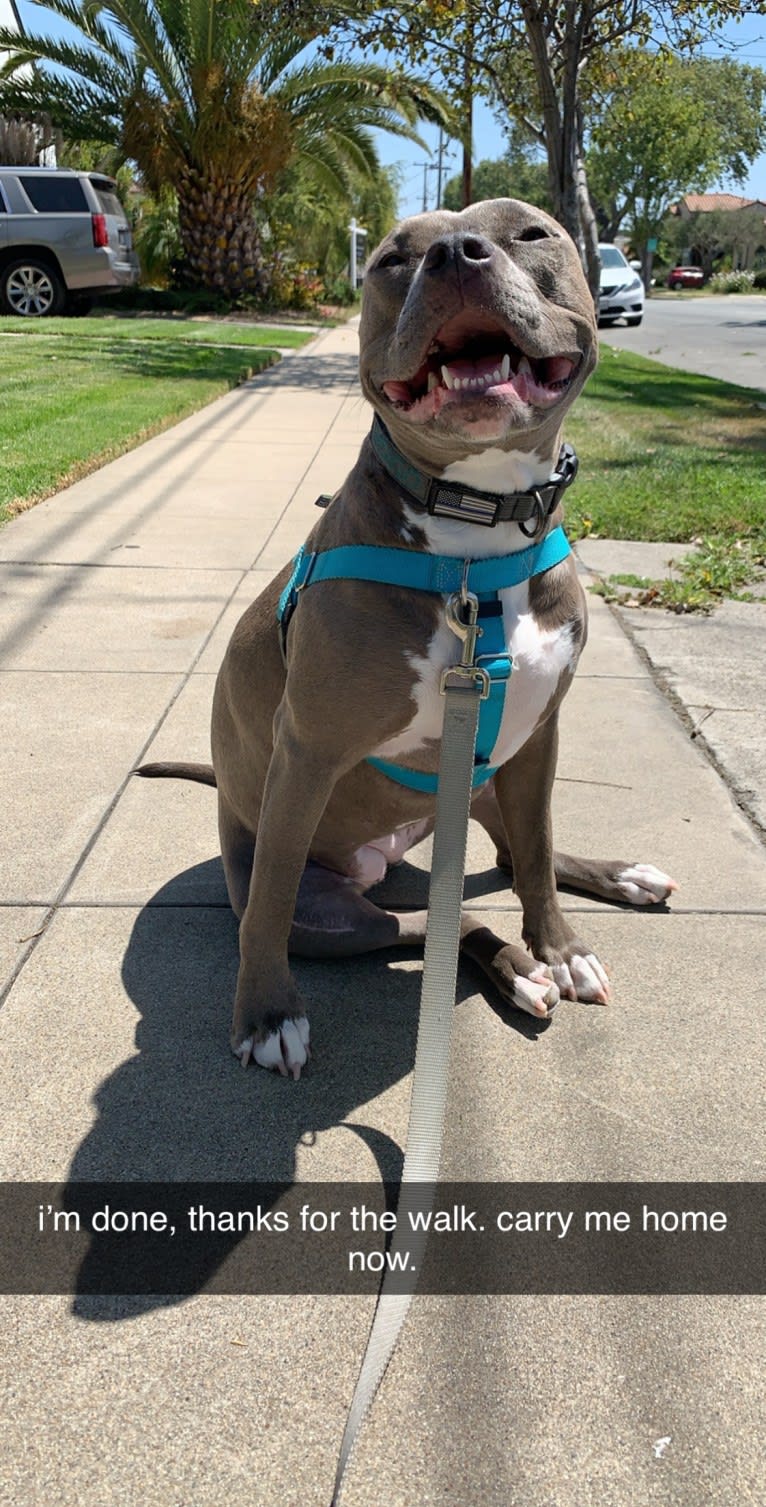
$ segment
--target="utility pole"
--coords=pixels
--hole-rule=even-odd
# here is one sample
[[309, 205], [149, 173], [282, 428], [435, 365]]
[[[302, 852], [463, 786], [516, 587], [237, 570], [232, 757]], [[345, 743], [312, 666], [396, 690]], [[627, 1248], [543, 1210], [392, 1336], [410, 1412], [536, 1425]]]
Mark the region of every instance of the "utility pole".
[[422, 209], [424, 214], [427, 210], [427, 176], [429, 168], [429, 164], [424, 162], [423, 195]]
[[440, 126], [439, 133], [438, 155], [437, 176], [437, 199], [436, 208], [440, 208], [442, 199], [442, 189], [444, 165], [444, 135], [443, 130]]

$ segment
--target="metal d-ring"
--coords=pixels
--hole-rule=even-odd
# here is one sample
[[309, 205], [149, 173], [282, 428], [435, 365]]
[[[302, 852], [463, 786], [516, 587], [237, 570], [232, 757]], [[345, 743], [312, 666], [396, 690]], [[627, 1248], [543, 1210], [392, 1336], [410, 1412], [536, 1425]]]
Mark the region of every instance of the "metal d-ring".
[[531, 531], [526, 528], [524, 523], [530, 520], [519, 520], [519, 526], [522, 532], [526, 537], [534, 539], [541, 531], [544, 525], [547, 514], [544, 501], [539, 490], [535, 490], [533, 494], [535, 506], [535, 526]]

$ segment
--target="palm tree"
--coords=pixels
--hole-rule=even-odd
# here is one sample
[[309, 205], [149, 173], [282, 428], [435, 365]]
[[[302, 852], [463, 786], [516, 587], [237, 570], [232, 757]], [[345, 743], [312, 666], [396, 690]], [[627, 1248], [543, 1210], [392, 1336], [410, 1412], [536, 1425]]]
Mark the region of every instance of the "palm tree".
[[69, 141], [101, 141], [116, 146], [122, 159], [133, 161], [146, 188], [156, 194], [172, 185], [178, 197], [181, 238], [191, 282], [232, 296], [261, 288], [260, 254], [254, 208], [258, 195], [273, 185], [282, 169], [296, 159], [327, 187], [346, 186], [350, 172], [372, 172], [378, 164], [370, 129], [379, 128], [417, 140], [415, 125], [419, 117], [451, 125], [451, 112], [443, 96], [426, 81], [367, 61], [304, 59], [306, 37], [281, 7], [244, 0], [45, 0], [45, 7], [80, 34], [76, 41], [0, 29], [0, 54], [9, 53], [0, 70], [0, 111], [33, 116], [44, 111]]

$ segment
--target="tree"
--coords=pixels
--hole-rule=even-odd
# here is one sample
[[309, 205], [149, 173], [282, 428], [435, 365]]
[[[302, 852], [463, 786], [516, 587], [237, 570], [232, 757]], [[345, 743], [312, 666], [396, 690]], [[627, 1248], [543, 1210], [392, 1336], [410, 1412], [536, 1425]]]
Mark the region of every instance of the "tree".
[[354, 175], [344, 189], [331, 192], [319, 186], [298, 160], [281, 175], [275, 191], [259, 200], [258, 217], [267, 232], [270, 252], [281, 258], [287, 257], [315, 268], [326, 281], [347, 270], [349, 258], [349, 224], [352, 216], [367, 230], [370, 249], [381, 240], [396, 221], [396, 169], [381, 169], [372, 175]]
[[483, 0], [479, 7], [476, 0], [400, 0], [399, 6], [377, 8], [373, 20], [355, 28], [358, 35], [374, 44], [403, 48], [411, 59], [429, 57], [444, 78], [450, 78], [462, 103], [463, 118], [468, 118], [468, 101], [462, 65], [468, 56], [472, 86], [489, 94], [509, 117], [518, 122], [546, 150], [552, 211], [577, 243], [595, 295], [598, 287], [598, 227], [590, 199], [584, 153], [589, 98], [600, 88], [606, 59], [623, 40], [690, 50], [724, 21], [764, 6], [759, 0], [627, 0]]
[[766, 72], [727, 60], [685, 59], [665, 54], [622, 52], [614, 61], [614, 84], [591, 136], [587, 165], [592, 194], [601, 206], [600, 221], [604, 238], [611, 240], [626, 220], [630, 225], [633, 244], [643, 256], [648, 277], [647, 241], [657, 237], [672, 204], [688, 192], [702, 192], [724, 176], [740, 179], [766, 140], [766, 125], [761, 108], [766, 86]]
[[[483, 160], [473, 169], [473, 201], [498, 197], [512, 197], [530, 202], [550, 212], [551, 208], [545, 163], [533, 160], [528, 154], [510, 153], [498, 160]], [[454, 177], [447, 182], [443, 196], [443, 204], [446, 209], [457, 210], [462, 206], [463, 175]]]
[[371, 127], [418, 139], [414, 127], [419, 116], [450, 126], [453, 122], [447, 102], [429, 82], [367, 61], [304, 59], [306, 35], [292, 20], [289, 5], [276, 6], [256, 0], [46, 0], [45, 6], [78, 34], [73, 41], [0, 29], [0, 50], [11, 54], [0, 69], [0, 109], [28, 114], [45, 110], [69, 140], [100, 140], [116, 146], [122, 160], [134, 160], [145, 187], [157, 197], [171, 184], [178, 196], [180, 234], [190, 282], [232, 296], [264, 287], [254, 203], [297, 158], [319, 183], [344, 186], [351, 172], [371, 173], [378, 164]]

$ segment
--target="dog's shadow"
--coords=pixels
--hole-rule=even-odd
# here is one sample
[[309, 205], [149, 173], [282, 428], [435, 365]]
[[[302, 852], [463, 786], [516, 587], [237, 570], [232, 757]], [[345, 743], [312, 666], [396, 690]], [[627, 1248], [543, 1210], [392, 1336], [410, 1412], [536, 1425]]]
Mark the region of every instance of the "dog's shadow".
[[[400, 949], [334, 962], [293, 959], [294, 974], [310, 1009], [313, 1056], [298, 1083], [250, 1066], [245, 1072], [228, 1047], [229, 1020], [238, 965], [237, 924], [227, 904], [220, 859], [187, 869], [158, 891], [138, 914], [123, 961], [122, 976], [127, 993], [139, 1013], [134, 1055], [103, 1082], [94, 1098], [99, 1118], [72, 1158], [66, 1207], [82, 1202], [82, 1183], [131, 1182], [290, 1183], [294, 1178], [297, 1144], [343, 1123], [359, 1106], [375, 1099], [411, 1069], [415, 1055], [421, 971], [396, 965], [421, 954]], [[174, 1299], [92, 1297], [108, 1280], [109, 1243], [93, 1237], [81, 1268], [74, 1310], [83, 1318], [113, 1320]], [[355, 1124], [347, 1130], [367, 1142], [369, 1178], [396, 1184], [401, 1174], [403, 1148], [372, 1126]], [[532, 1040], [546, 1027], [506, 1007], [472, 964], [460, 964], [456, 1009], [480, 988], [510, 1027]], [[424, 901], [428, 876], [406, 864], [397, 871], [396, 886]], [[220, 1241], [207, 1263], [198, 1249], [199, 1288], [227, 1253]]]

